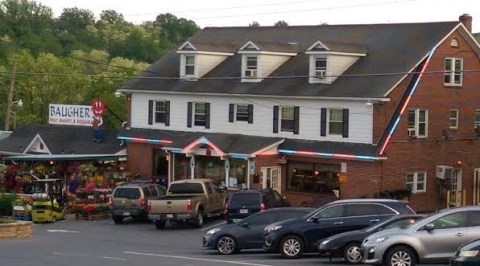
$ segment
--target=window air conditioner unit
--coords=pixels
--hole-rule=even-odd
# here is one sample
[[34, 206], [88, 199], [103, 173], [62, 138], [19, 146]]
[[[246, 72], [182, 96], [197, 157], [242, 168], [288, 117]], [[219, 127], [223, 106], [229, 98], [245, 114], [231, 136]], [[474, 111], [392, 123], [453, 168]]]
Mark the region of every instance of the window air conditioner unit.
[[436, 178], [443, 180], [447, 180], [451, 178], [452, 177], [453, 167], [448, 166], [444, 165], [437, 165], [436, 168]]
[[251, 77], [249, 78], [253, 77], [257, 77], [257, 70], [245, 70], [245, 77]]
[[415, 137], [416, 135], [415, 129], [411, 128], [407, 129], [407, 130], [409, 138], [410, 137]]
[[324, 70], [317, 70], [315, 74], [317, 74], [314, 76], [318, 79], [325, 79], [326, 77], [326, 71]]

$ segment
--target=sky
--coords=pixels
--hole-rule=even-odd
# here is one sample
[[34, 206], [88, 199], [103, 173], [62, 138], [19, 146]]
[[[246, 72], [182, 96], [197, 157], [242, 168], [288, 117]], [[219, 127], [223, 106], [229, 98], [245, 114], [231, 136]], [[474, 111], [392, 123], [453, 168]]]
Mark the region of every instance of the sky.
[[122, 14], [127, 21], [137, 24], [147, 21], [154, 21], [157, 15], [165, 13], [171, 13], [178, 17], [192, 20], [201, 27], [247, 26], [254, 21], [258, 22], [261, 26], [272, 26], [276, 21], [284, 20], [290, 25], [316, 25], [325, 23], [330, 25], [347, 24], [396, 23], [446, 21], [458, 21], [459, 16], [466, 13], [473, 17], [473, 33], [480, 32], [480, 0], [474, 0], [260, 0], [221, 0], [84, 0], [37, 0], [35, 1], [53, 9], [56, 18], [60, 15], [63, 9], [74, 7], [91, 10], [97, 19], [103, 10], [112, 9]]

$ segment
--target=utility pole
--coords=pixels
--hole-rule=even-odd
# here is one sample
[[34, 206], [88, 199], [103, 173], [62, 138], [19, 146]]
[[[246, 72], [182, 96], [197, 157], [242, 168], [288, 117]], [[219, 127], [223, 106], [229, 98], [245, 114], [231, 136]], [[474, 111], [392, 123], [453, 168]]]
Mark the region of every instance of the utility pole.
[[9, 88], [7, 96], [7, 107], [5, 119], [5, 123], [4, 130], [7, 131], [9, 130], [10, 122], [10, 118], [12, 110], [13, 97], [13, 93], [15, 84], [15, 80], [17, 64], [17, 60], [14, 60], [14, 63], [11, 75], [10, 87]]

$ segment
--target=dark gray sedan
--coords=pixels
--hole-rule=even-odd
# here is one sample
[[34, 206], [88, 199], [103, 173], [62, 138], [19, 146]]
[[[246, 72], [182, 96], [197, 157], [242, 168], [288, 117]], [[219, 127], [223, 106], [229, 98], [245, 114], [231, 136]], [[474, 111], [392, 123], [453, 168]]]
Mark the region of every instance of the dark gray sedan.
[[215, 249], [222, 254], [226, 255], [235, 253], [242, 249], [261, 249], [263, 245], [263, 229], [269, 224], [281, 221], [305, 216], [316, 209], [312, 208], [302, 208], [284, 207], [282, 208], [276, 208], [257, 213], [235, 223], [221, 225], [208, 231], [203, 238], [203, 247], [206, 249]]

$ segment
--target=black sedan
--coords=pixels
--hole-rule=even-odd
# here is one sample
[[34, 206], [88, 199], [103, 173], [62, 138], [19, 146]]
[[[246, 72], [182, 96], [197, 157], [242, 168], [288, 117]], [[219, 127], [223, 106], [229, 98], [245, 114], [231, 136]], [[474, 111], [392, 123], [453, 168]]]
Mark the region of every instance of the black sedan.
[[405, 215], [398, 215], [384, 221], [378, 223], [366, 228], [359, 230], [350, 231], [334, 235], [323, 240], [318, 247], [320, 253], [329, 253], [332, 258], [332, 256], [343, 257], [347, 263], [352, 263], [350, 264], [359, 263], [362, 259], [362, 254], [360, 251], [361, 244], [365, 237], [373, 233], [383, 230], [391, 228], [401, 227], [412, 223], [419, 219], [423, 218], [424, 216], [416, 214], [407, 214]]
[[455, 254], [450, 261], [450, 265], [455, 266], [475, 266], [480, 265], [480, 239], [477, 239], [466, 243], [459, 247], [459, 248]]
[[316, 209], [310, 208], [303, 208], [284, 207], [280, 208], [275, 208], [254, 214], [234, 223], [221, 225], [208, 231], [203, 238], [203, 247], [206, 249], [215, 249], [222, 254], [226, 255], [235, 253], [242, 249], [261, 249], [263, 245], [263, 232], [265, 227], [269, 224], [281, 221], [305, 216]]

